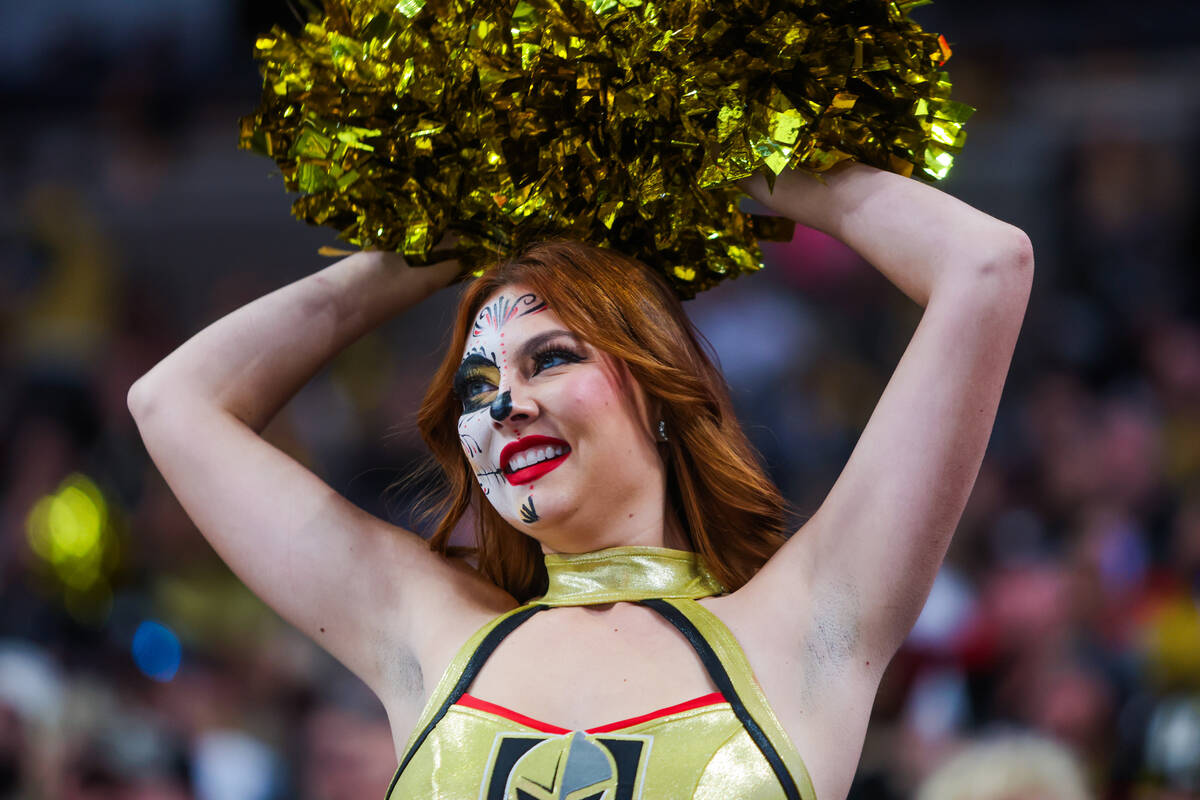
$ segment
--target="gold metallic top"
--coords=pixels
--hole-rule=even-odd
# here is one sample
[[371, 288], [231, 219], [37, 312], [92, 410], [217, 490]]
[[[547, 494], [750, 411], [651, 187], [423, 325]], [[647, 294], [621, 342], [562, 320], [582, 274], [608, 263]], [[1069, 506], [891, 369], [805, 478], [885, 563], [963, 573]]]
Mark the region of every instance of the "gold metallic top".
[[[807, 768], [767, 701], [736, 638], [721, 620], [694, 599], [724, 592], [697, 554], [658, 547], [619, 547], [590, 553], [546, 556], [550, 582], [547, 596], [507, 612], [486, 624], [462, 646], [434, 689], [405, 749], [405, 757], [388, 790], [387, 800], [510, 800], [520, 798], [604, 797], [608, 800], [636, 797], [657, 800], [817, 800]], [[702, 639], [710, 655], [697, 650], [720, 692], [625, 720], [575, 732], [467, 694], [471, 667], [497, 631], [541, 605], [578, 605], [661, 598], [658, 614], [675, 613], [675, 627], [690, 626], [693, 639]], [[552, 650], [529, 654], [529, 670], [537, 671], [541, 660], [555, 657]], [[603, 674], [580, 676], [580, 682], [606, 680]]]
[[699, 554], [672, 549], [646, 546], [626, 546], [579, 554], [547, 554], [545, 559], [549, 580], [548, 590], [544, 596], [531, 602], [543, 605], [562, 606], [597, 604], [658, 598], [701, 598], [725, 593], [725, 589], [708, 570]]

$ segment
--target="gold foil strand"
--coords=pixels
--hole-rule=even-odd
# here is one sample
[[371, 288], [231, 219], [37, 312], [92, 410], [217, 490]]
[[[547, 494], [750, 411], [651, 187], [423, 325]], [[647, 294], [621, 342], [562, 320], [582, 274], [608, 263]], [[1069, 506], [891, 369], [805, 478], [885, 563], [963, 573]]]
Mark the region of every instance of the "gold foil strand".
[[429, 264], [433, 247], [450, 231], [459, 235], [459, 260], [472, 275], [542, 238], [571, 237], [620, 250], [662, 270], [683, 297], [762, 266], [758, 239], [790, 239], [792, 225], [740, 212], [737, 180], [762, 171], [770, 178], [788, 167], [818, 173], [850, 159], [931, 181], [945, 176], [964, 143], [963, 124], [973, 110], [949, 99], [950, 83], [940, 68], [951, 51], [943, 38], [924, 31], [906, 15], [918, 3], [877, 0], [739, 0], [703, 4], [695, 0], [525, 0], [470, 3], [456, 0], [325, 0], [298, 35], [276, 28], [255, 43], [265, 85], [257, 112], [241, 121], [240, 144], [275, 159], [289, 190], [300, 193], [292, 212], [309, 223], [332, 226], [350, 245], [400, 251], [412, 264]]

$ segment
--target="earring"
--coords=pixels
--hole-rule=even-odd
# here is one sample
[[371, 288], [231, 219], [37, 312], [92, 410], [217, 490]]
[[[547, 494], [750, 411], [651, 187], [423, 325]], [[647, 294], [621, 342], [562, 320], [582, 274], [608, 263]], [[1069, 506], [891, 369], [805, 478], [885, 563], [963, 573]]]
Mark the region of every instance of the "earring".
[[657, 441], [661, 442], [665, 442], [669, 441], [666, 430], [666, 425], [665, 420], [660, 419], [657, 428]]

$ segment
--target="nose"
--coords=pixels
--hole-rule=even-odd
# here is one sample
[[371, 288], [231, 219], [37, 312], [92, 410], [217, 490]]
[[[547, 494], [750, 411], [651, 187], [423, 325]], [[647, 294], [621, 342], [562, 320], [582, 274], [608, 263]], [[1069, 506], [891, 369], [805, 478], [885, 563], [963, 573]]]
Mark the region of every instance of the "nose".
[[504, 391], [497, 396], [490, 406], [490, 416], [497, 422], [502, 422], [510, 416], [512, 409], [511, 391]]
[[511, 390], [506, 390], [499, 393], [490, 406], [489, 411], [492, 418], [496, 423], [511, 422], [521, 422], [530, 419], [532, 414], [532, 403], [521, 403], [518, 407], [514, 407]]

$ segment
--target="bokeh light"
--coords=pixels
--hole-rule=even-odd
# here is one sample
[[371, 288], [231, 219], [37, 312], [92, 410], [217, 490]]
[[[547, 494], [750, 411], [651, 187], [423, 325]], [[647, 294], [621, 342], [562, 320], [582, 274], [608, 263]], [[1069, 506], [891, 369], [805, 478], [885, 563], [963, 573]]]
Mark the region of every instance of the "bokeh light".
[[63, 589], [65, 607], [77, 619], [91, 621], [105, 618], [111, 601], [110, 574], [116, 566], [118, 542], [113, 530], [110, 506], [103, 493], [92, 479], [80, 473], [74, 473], [65, 478], [55, 491], [37, 500], [27, 514], [25, 524], [27, 541], [33, 553], [44, 563]]
[[174, 678], [181, 664], [182, 658], [182, 647], [179, 638], [170, 628], [158, 622], [144, 621], [138, 627], [133, 637], [131, 649], [135, 663], [143, 674], [155, 680], [166, 682]]

